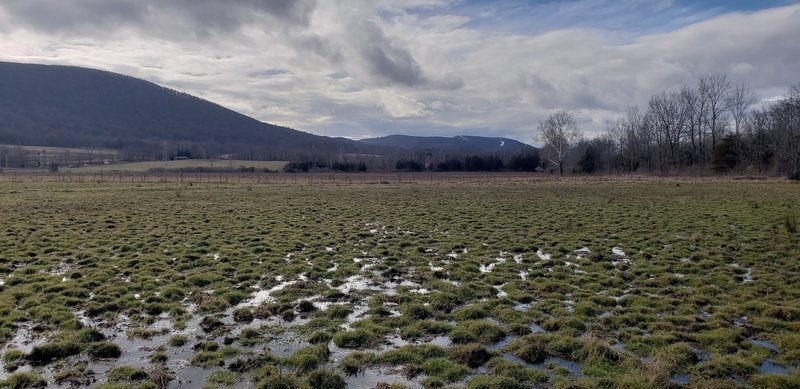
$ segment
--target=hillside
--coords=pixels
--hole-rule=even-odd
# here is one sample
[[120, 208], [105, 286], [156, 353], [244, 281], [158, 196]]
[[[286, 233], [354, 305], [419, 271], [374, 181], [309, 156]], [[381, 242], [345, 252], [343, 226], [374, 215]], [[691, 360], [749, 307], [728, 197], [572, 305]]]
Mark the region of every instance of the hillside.
[[447, 152], [463, 154], [473, 153], [478, 154], [512, 154], [533, 151], [534, 147], [512, 139], [495, 137], [466, 136], [444, 137], [430, 137], [399, 135], [392, 135], [384, 137], [363, 139], [359, 141], [368, 145], [390, 147], [408, 150], [425, 150], [433, 152]]
[[376, 152], [375, 147], [345, 139], [324, 137], [261, 122], [213, 103], [145, 81], [114, 73], [78, 67], [24, 64], [0, 62], [0, 144], [7, 144], [67, 147], [99, 147], [125, 150], [127, 154], [140, 154], [144, 158], [164, 153], [166, 149], [191, 149], [196, 154], [239, 154], [249, 159], [286, 159], [347, 153]]

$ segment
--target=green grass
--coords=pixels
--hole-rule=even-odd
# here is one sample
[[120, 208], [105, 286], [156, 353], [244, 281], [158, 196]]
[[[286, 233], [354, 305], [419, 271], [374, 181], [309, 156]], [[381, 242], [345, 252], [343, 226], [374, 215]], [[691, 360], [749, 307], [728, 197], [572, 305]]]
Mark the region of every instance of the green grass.
[[[179, 353], [209, 374], [197, 384], [341, 388], [365, 370], [396, 371], [430, 387], [464, 383], [466, 387], [664, 387], [675, 373], [688, 376], [692, 387], [727, 387], [739, 383], [754, 387], [797, 386], [800, 361], [800, 250], [800, 236], [791, 228], [800, 198], [800, 185], [779, 181], [557, 180], [540, 182], [358, 185], [288, 185], [141, 183], [1, 183], [0, 284], [0, 341], [7, 345], [4, 362], [9, 367], [32, 365], [48, 380], [82, 380], [97, 358], [116, 366], [108, 375], [107, 387], [149, 385], [180, 378], [183, 371], [162, 372]], [[118, 359], [122, 339], [147, 345], [147, 357], [132, 367]], [[8, 343], [21, 328], [35, 328], [41, 338], [29, 354]], [[760, 375], [759, 368], [766, 360], [788, 369], [786, 374]], [[250, 301], [254, 293], [273, 290], [260, 304]], [[14, 383], [39, 382], [31, 375], [14, 375]], [[774, 344], [778, 352], [750, 343], [753, 338]], [[116, 339], [101, 333], [119, 327]], [[474, 375], [483, 368], [492, 376]]]

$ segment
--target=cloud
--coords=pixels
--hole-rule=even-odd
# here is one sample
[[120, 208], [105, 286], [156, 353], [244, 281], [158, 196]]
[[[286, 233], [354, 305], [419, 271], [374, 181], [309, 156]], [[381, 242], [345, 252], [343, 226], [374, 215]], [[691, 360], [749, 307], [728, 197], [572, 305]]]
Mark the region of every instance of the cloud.
[[[800, 68], [800, 53], [791, 37], [800, 35], [800, 6], [792, 5], [742, 13], [682, 7], [676, 2], [586, 0], [572, 3], [552, 2], [534, 6], [519, 2], [473, 4], [454, 1], [420, 0], [413, 2], [390, 0], [341, 2], [297, 0], [219, 2], [210, 0], [76, 0], [68, 2], [49, 0], [5, 0], [0, 6], [0, 60], [78, 65], [120, 72], [203, 97], [262, 120], [327, 135], [356, 136], [402, 133], [449, 135], [474, 134], [506, 136], [526, 141], [532, 140], [538, 122], [555, 109], [573, 110], [588, 133], [603, 130], [605, 120], [621, 115], [629, 104], [645, 105], [650, 94], [694, 84], [699, 76], [711, 73], [727, 73], [732, 81], [748, 83], [759, 97], [769, 98], [797, 81], [796, 69]], [[623, 11], [629, 8], [649, 25], [663, 26], [645, 30]], [[592, 14], [603, 15], [603, 23], [580, 22]]]
[[408, 51], [385, 37], [384, 33], [379, 26], [373, 22], [359, 23], [357, 28], [351, 32], [352, 36], [361, 37], [360, 54], [367, 64], [367, 68], [371, 74], [381, 79], [406, 86], [416, 86], [427, 82], [419, 65]]

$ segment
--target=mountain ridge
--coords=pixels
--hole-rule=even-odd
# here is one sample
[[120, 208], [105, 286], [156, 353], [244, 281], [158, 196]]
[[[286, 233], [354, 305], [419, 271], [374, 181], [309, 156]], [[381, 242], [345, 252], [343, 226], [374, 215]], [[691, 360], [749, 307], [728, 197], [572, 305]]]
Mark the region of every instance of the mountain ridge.
[[357, 141], [348, 138], [322, 136], [263, 122], [210, 101], [151, 82], [126, 75], [107, 71], [74, 66], [0, 62], [0, 144], [58, 147], [84, 147], [117, 149], [131, 159], [157, 159], [180, 150], [188, 150], [192, 155], [206, 158], [221, 155], [236, 154], [248, 159], [280, 160], [333, 159], [348, 155], [392, 156], [405, 155], [409, 152], [434, 152], [467, 154], [508, 153], [533, 150], [532, 146], [507, 138], [472, 136], [440, 137], [424, 137], [405, 135], [394, 135]]
[[170, 143], [175, 143], [175, 147], [190, 147], [207, 149], [207, 153], [246, 153], [258, 148], [261, 155], [277, 158], [306, 154], [374, 151], [374, 147], [368, 147], [355, 141], [320, 136], [281, 126], [265, 123], [212, 102], [147, 81], [116, 73], [73, 66], [26, 64], [0, 62], [0, 144], [23, 144], [60, 147], [93, 146], [144, 151]]
[[436, 136], [388, 135], [390, 136], [362, 139], [358, 142], [376, 146], [395, 147], [406, 150], [420, 150], [469, 153], [497, 153], [506, 154], [532, 152], [536, 147], [509, 138], [466, 135], [457, 135], [452, 137]]

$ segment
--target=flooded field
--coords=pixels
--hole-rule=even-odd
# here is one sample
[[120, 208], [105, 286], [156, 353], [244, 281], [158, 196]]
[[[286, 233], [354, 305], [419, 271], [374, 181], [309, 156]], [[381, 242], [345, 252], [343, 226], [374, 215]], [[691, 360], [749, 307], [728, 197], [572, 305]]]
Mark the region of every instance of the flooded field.
[[318, 388], [417, 388], [800, 387], [800, 235], [790, 227], [800, 219], [800, 185], [783, 182], [715, 181], [576, 181], [344, 185], [12, 182], [0, 183], [0, 352], [0, 387], [192, 388], [205, 387]]

